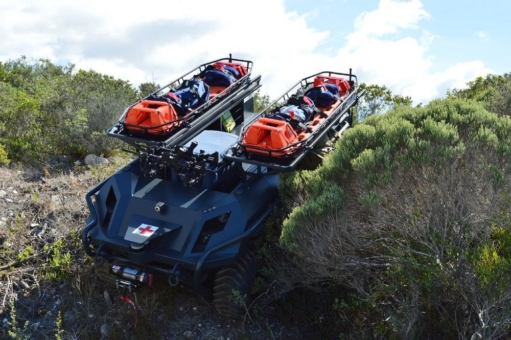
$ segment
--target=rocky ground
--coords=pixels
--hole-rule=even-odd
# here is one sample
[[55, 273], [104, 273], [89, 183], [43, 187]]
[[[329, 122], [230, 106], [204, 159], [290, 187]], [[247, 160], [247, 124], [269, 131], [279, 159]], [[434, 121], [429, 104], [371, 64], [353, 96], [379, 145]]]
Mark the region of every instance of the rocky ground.
[[54, 171], [34, 171], [0, 168], [0, 338], [29, 339], [274, 339], [291, 339], [304, 338], [301, 328], [284, 316], [285, 310], [277, 304], [254, 305], [249, 308], [246, 317], [241, 320], [228, 320], [218, 315], [213, 306], [188, 288], [182, 287], [172, 288], [165, 284], [159, 284], [128, 295], [134, 305], [120, 300], [120, 293], [115, 288], [98, 281], [94, 273], [91, 259], [84, 254], [79, 238], [87, 213], [84, 197], [86, 192], [120, 166], [123, 161], [110, 160], [110, 164], [89, 167], [79, 163], [57, 175]]

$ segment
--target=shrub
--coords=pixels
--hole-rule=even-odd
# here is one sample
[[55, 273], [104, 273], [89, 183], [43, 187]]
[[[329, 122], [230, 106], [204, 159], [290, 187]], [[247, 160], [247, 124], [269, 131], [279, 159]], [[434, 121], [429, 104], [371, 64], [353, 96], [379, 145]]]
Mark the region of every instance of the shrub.
[[8, 165], [10, 162], [9, 158], [8, 160], [8, 155], [6, 151], [2, 145], [0, 143], [0, 165]]
[[138, 92], [127, 82], [92, 71], [79, 70], [73, 73], [74, 65], [61, 66], [55, 65], [47, 60], [29, 61], [24, 58], [0, 64], [0, 100], [2, 104], [0, 108], [0, 141], [9, 159], [31, 165], [42, 164], [58, 156], [70, 156], [74, 158], [83, 158], [89, 153], [108, 155], [112, 150], [120, 145], [117, 139], [107, 137], [105, 130], [117, 120], [127, 106], [137, 99]]
[[328, 282], [343, 286], [356, 293], [357, 297], [375, 307], [365, 325], [370, 325], [376, 333], [401, 337], [421, 337], [426, 335], [440, 337], [472, 337], [494, 338], [508, 330], [511, 294], [508, 280], [502, 280], [502, 273], [509, 269], [511, 253], [503, 250], [508, 244], [511, 225], [501, 216], [511, 208], [509, 196], [511, 173], [511, 121], [488, 112], [476, 103], [460, 100], [439, 100], [421, 108], [402, 107], [382, 116], [373, 116], [346, 132], [322, 167], [313, 172], [284, 177], [280, 189], [285, 202], [292, 211], [283, 224], [281, 244], [295, 255], [296, 264], [287, 279], [309, 285]]

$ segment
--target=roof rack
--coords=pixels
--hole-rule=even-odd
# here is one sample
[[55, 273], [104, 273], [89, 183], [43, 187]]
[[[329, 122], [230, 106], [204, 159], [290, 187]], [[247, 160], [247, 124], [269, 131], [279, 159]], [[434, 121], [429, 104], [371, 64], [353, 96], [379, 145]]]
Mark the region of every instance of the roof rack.
[[[220, 118], [222, 114], [240, 101], [254, 93], [261, 86], [260, 83], [261, 76], [251, 77], [251, 73], [253, 65], [251, 61], [241, 59], [237, 59], [230, 57], [214, 60], [210, 62], [202, 64], [147, 96], [126, 108], [116, 124], [107, 129], [107, 135], [119, 139], [128, 144], [138, 149], [144, 148], [156, 145], [166, 146], [184, 143], [204, 129], [212, 122], [216, 119]], [[183, 82], [197, 76], [209, 66], [217, 63], [238, 63], [244, 66], [248, 73], [235, 81], [228, 87], [216, 89], [215, 96], [211, 97], [208, 101], [190, 111], [184, 116], [170, 122], [150, 127], [138, 128], [140, 131], [130, 131], [130, 125], [126, 121], [126, 117], [130, 109], [148, 98], [152, 95], [158, 95], [178, 88]], [[160, 129], [169, 125], [166, 133], [155, 133], [156, 129]]]
[[[278, 99], [273, 102], [242, 128], [237, 144], [230, 150], [224, 158], [228, 160], [252, 164], [279, 171], [290, 171], [294, 169], [308, 152], [313, 149], [327, 132], [331, 131], [339, 135], [352, 125], [352, 114], [349, 110], [356, 105], [361, 97], [365, 94], [365, 90], [359, 91], [357, 79], [350, 68], [349, 74], [330, 71], [323, 71], [304, 78], [294, 85]], [[275, 108], [286, 104], [291, 97], [296, 94], [303, 94], [308, 90], [322, 82], [340, 82], [347, 81], [349, 89], [333, 104], [319, 109], [315, 115], [307, 124], [307, 129], [300, 132], [295, 131], [288, 122], [272, 119], [272, 112]], [[253, 134], [256, 129], [257, 136], [255, 142], [247, 137], [249, 133]]]

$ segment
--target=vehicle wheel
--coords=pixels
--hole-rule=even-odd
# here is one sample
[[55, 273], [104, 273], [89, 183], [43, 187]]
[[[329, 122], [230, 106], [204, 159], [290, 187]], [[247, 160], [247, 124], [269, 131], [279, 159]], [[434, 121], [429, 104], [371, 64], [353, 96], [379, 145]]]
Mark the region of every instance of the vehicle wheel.
[[243, 317], [247, 310], [247, 300], [255, 280], [257, 269], [256, 257], [253, 251], [247, 251], [240, 257], [236, 263], [217, 272], [215, 276], [213, 290], [213, 302], [217, 310], [221, 315], [232, 318], [238, 319]]

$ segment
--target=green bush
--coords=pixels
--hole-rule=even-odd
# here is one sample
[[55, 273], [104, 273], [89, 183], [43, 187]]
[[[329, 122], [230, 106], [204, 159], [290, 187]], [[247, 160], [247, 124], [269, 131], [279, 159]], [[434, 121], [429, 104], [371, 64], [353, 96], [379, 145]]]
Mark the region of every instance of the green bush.
[[448, 98], [460, 98], [474, 100], [482, 103], [486, 109], [499, 115], [506, 116], [511, 116], [511, 73], [507, 73], [503, 75], [488, 74], [485, 78], [479, 77], [474, 80], [467, 83], [467, 87], [463, 89], [454, 89], [447, 92]]
[[0, 143], [0, 165], [8, 165], [10, 162], [8, 155], [6, 151], [2, 145]]
[[30, 61], [25, 58], [0, 64], [0, 127], [0, 140], [9, 159], [31, 165], [41, 165], [58, 156], [69, 156], [73, 158], [82, 158], [89, 153], [108, 156], [111, 151], [121, 144], [115, 139], [108, 138], [105, 131], [119, 118], [125, 108], [137, 99], [139, 93], [128, 82], [91, 71], [79, 70], [75, 73], [73, 65], [59, 66], [47, 60]]
[[501, 276], [510, 270], [511, 252], [507, 251], [511, 226], [502, 215], [511, 210], [509, 195], [511, 187], [511, 120], [486, 111], [481, 104], [465, 100], [450, 99], [435, 101], [422, 108], [401, 107], [384, 115], [371, 116], [362, 123], [347, 131], [320, 168], [315, 171], [284, 176], [280, 188], [284, 202], [291, 212], [284, 222], [280, 243], [294, 255], [297, 273], [289, 274], [289, 279], [302, 277], [300, 284], [312, 285], [330, 282], [355, 292], [357, 298], [374, 307], [369, 314], [375, 319], [365, 320], [375, 333], [393, 337], [470, 337], [478, 334], [484, 338], [492, 338], [508, 331], [510, 316], [511, 285]]

